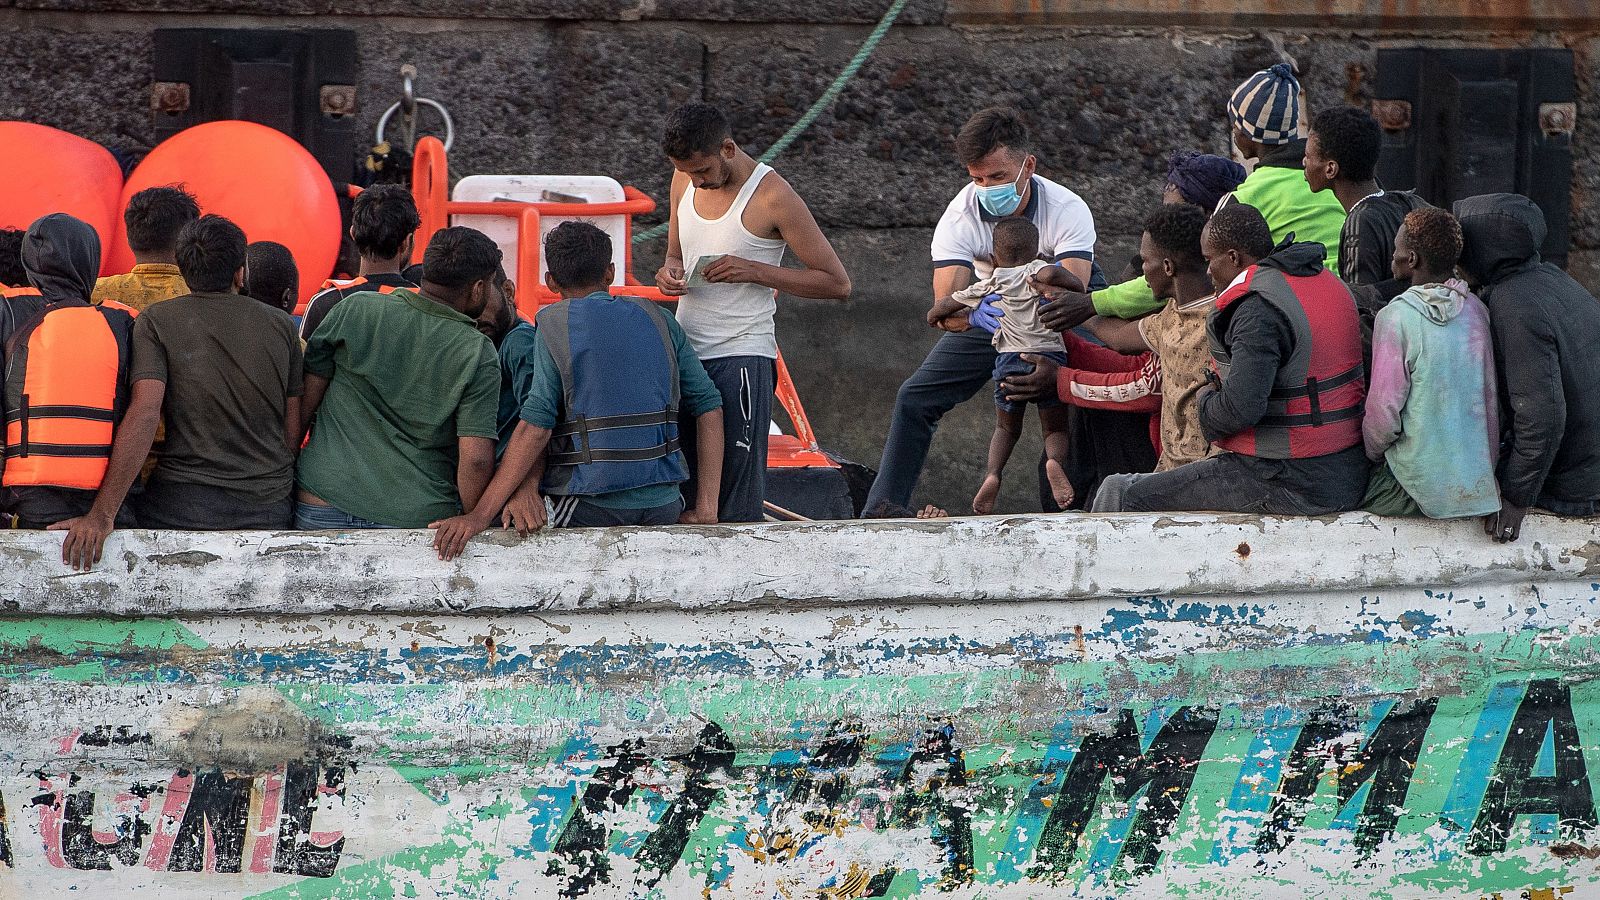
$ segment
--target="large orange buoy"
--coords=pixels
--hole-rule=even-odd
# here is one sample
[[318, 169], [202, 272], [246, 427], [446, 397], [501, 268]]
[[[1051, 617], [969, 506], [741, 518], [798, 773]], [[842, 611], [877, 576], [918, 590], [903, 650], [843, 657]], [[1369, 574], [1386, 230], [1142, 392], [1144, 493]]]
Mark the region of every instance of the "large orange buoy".
[[89, 223], [100, 236], [102, 247], [101, 275], [116, 273], [106, 250], [119, 228], [123, 179], [119, 164], [109, 151], [94, 142], [51, 127], [16, 121], [0, 121], [0, 228], [26, 228], [39, 217], [61, 211]]
[[[239, 121], [220, 121], [201, 124], [178, 133], [154, 148], [132, 174], [122, 192], [123, 207], [134, 193], [150, 187], [181, 184], [195, 196], [203, 213], [222, 215], [235, 222], [252, 242], [266, 240], [282, 243], [292, 251], [300, 274], [299, 299], [304, 303], [333, 271], [340, 243], [340, 212], [330, 179], [308, 150], [283, 133], [263, 125]], [[119, 217], [117, 233], [111, 253], [118, 271], [127, 271], [134, 263]]]

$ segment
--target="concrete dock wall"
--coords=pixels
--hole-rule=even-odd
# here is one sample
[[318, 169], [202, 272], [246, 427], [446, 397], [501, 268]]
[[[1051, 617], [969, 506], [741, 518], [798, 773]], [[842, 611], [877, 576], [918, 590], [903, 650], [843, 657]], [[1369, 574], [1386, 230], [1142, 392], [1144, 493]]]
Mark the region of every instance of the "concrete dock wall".
[[55, 534], [0, 534], [0, 896], [111, 896], [141, 887], [169, 897], [1306, 897], [1600, 896], [1593, 773], [1600, 759], [1600, 526], [1535, 516], [1516, 545], [1489, 544], [1475, 525], [1349, 517], [1310, 520], [1190, 516], [1040, 518], [555, 533], [479, 539], [457, 563], [435, 561], [423, 533], [115, 533], [96, 573], [67, 573]]

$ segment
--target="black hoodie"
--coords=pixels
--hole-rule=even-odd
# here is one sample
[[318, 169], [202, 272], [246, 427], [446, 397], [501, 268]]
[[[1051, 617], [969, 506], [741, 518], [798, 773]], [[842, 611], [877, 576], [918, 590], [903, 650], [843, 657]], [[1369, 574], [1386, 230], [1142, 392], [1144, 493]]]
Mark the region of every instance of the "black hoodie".
[[[71, 216], [57, 213], [37, 219], [23, 236], [22, 259], [30, 282], [42, 295], [17, 297], [0, 302], [0, 372], [12, 376], [6, 349], [18, 329], [31, 330], [50, 310], [73, 306], [88, 306], [100, 265], [100, 241], [91, 226]], [[0, 511], [18, 516], [22, 527], [39, 527], [87, 513], [95, 497], [95, 491], [43, 486], [0, 487]], [[127, 376], [134, 316], [124, 309], [101, 308], [118, 344], [120, 358], [117, 411], [118, 421], [128, 393]], [[0, 392], [0, 407], [5, 407], [12, 390]], [[131, 521], [120, 513], [118, 528]], [[27, 340], [25, 333], [15, 335], [18, 345]]]
[[14, 329], [37, 317], [47, 305], [88, 304], [100, 266], [100, 244], [96, 232], [86, 223], [66, 214], [54, 213], [35, 220], [24, 235], [21, 252], [22, 261], [30, 283], [41, 292], [39, 296], [14, 297], [0, 309], [0, 347], [8, 339]]
[[1516, 194], [1492, 194], [1463, 199], [1453, 206], [1465, 237], [1461, 265], [1490, 311], [1504, 434], [1498, 473], [1502, 498], [1520, 507], [1536, 506], [1541, 497], [1576, 503], [1600, 498], [1600, 393], [1592, 374], [1600, 354], [1600, 302], [1559, 268], [1541, 260], [1538, 250], [1547, 235], [1544, 215], [1530, 199]]

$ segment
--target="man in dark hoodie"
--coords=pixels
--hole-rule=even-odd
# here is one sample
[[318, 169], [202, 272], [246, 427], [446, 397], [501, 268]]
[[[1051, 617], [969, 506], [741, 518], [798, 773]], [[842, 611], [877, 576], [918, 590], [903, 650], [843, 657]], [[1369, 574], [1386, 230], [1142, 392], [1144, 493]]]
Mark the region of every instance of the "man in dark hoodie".
[[1369, 468], [1362, 446], [1361, 418], [1364, 395], [1361, 334], [1354, 300], [1342, 282], [1323, 266], [1324, 246], [1313, 243], [1283, 243], [1274, 248], [1266, 220], [1252, 207], [1237, 204], [1220, 209], [1202, 231], [1201, 246], [1213, 284], [1222, 288], [1206, 327], [1219, 384], [1202, 388], [1198, 396], [1200, 426], [1206, 438], [1222, 452], [1168, 471], [1105, 483], [1094, 503], [1094, 511], [1161, 511], [1206, 510], [1315, 516], [1354, 509], [1363, 499]]
[[1600, 303], [1568, 275], [1540, 258], [1539, 249], [1547, 235], [1544, 215], [1530, 199], [1516, 194], [1491, 194], [1464, 199], [1453, 205], [1465, 239], [1461, 267], [1489, 310], [1501, 407], [1502, 446], [1498, 471], [1502, 510], [1485, 518], [1485, 530], [1499, 542], [1515, 541], [1528, 508], [1535, 506], [1563, 516], [1600, 515], [1600, 392], [1594, 387], [1593, 362], [1600, 357]]
[[[21, 254], [28, 281], [40, 294], [14, 297], [0, 305], [0, 370], [5, 374], [0, 409], [5, 415], [4, 466], [0, 473], [0, 522], [19, 528], [42, 528], [87, 512], [106, 472], [114, 432], [127, 405], [130, 343], [135, 313], [120, 304], [110, 301], [96, 308], [89, 301], [100, 265], [100, 242], [91, 225], [59, 212], [35, 220], [24, 237]], [[131, 526], [125, 513], [117, 516]]]

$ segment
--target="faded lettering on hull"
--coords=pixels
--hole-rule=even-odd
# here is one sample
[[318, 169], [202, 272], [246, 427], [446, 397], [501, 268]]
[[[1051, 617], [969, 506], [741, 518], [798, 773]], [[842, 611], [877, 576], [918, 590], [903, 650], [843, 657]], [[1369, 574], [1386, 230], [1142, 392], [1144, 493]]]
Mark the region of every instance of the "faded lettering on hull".
[[[620, 886], [646, 893], [661, 886], [695, 846], [693, 879], [716, 894], [734, 870], [795, 861], [847, 832], [902, 833], [922, 843], [927, 869], [847, 854], [825, 897], [885, 897], [896, 884], [951, 890], [973, 883], [1005, 884], [994, 859], [974, 848], [973, 830], [1026, 829], [1019, 792], [997, 805], [1016, 775], [1045, 780], [1063, 766], [1043, 759], [1020, 773], [1007, 764], [968, 769], [960, 731], [948, 720], [923, 726], [905, 749], [869, 746], [858, 720], [817, 726], [813, 743], [794, 761], [742, 762], [726, 731], [714, 721], [701, 726], [687, 752], [652, 758], [642, 738], [625, 739], [597, 755], [562, 759], [567, 777], [584, 784], [561, 808], [532, 809], [542, 794], [523, 789], [532, 804], [498, 811], [507, 820], [530, 815], [563, 823], [554, 842], [507, 849], [548, 859], [543, 872], [566, 898]], [[360, 806], [361, 797], [348, 794], [348, 767], [292, 764], [256, 777], [179, 770], [164, 781], [138, 781], [113, 787], [72, 772], [36, 773], [38, 787], [20, 820], [0, 818], [0, 845], [8, 868], [19, 834], [57, 869], [110, 871], [131, 867], [226, 876], [336, 877], [346, 842], [362, 837], [317, 831], [316, 808], [330, 798]], [[1020, 847], [1015, 884], [1082, 883], [1096, 847], [1109, 840], [1115, 845], [1100, 883], [1125, 885], [1175, 864], [1167, 850], [1182, 814], [1204, 829], [1207, 812], [1187, 802], [1198, 772], [1228, 763], [1215, 752], [1220, 711], [1203, 706], [1147, 713], [1142, 734], [1134, 709], [1118, 710], [1108, 731], [1090, 731], [1073, 747], [1040, 829], [986, 845]], [[1296, 837], [1326, 781], [1336, 813], [1353, 812], [1346, 851], [1352, 861], [1371, 856], [1392, 840], [1416, 770], [1430, 748], [1450, 741], [1428, 733], [1439, 701], [1426, 697], [1363, 712], [1334, 697], [1306, 713], [1269, 794], [1272, 802], [1250, 843], [1262, 861], [1293, 862]], [[1472, 830], [1452, 852], [1489, 858], [1505, 852], [1516, 827], [1531, 817], [1554, 817], [1557, 837], [1568, 844], [1589, 840], [1597, 821], [1584, 751], [1596, 741], [1578, 732], [1570, 689], [1554, 680], [1527, 683], [1486, 784]], [[364, 819], [362, 834], [390, 826], [378, 819]], [[763, 806], [761, 795], [777, 786], [782, 800]], [[18, 797], [0, 794], [0, 809], [10, 809]], [[502, 773], [500, 788], [517, 786]]]

